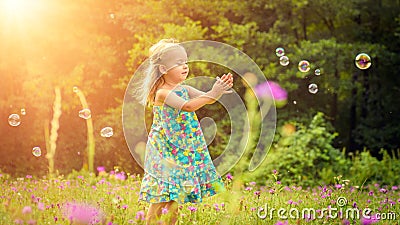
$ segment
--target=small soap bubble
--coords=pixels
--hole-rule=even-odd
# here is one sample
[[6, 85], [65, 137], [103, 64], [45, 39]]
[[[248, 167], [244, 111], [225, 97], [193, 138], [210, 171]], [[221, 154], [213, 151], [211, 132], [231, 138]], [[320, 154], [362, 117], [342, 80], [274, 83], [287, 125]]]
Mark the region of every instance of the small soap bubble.
[[83, 109], [79, 111], [79, 117], [84, 118], [82, 119], [87, 119], [91, 118], [91, 113], [90, 109]]
[[115, 19], [115, 14], [111, 13], [109, 15], [111, 19]]
[[361, 53], [357, 55], [355, 59], [355, 64], [357, 67], [358, 68], [364, 70], [364, 69], [368, 69], [371, 65], [371, 59], [369, 55], [365, 53]]
[[189, 193], [193, 192], [194, 188], [194, 185], [192, 181], [187, 180], [182, 183], [182, 184], [184, 192], [189, 194]]
[[102, 137], [108, 137], [106, 138], [113, 136], [113, 129], [110, 127], [104, 127], [103, 130], [102, 128], [100, 133]]
[[280, 59], [280, 64], [283, 66], [287, 66], [289, 63], [289, 58], [286, 56], [281, 56]]
[[17, 114], [12, 114], [8, 117], [8, 121], [9, 125], [10, 125], [14, 127], [19, 126], [21, 122], [20, 116]]
[[25, 108], [21, 108], [21, 115], [26, 115], [26, 111]]
[[294, 104], [296, 105], [297, 103], [298, 102], [294, 100], [293, 103]]
[[75, 86], [73, 88], [73, 92], [76, 93], [80, 92], [79, 91], [79, 88]]
[[315, 71], [315, 75], [318, 76], [322, 75], [321, 74], [321, 70], [320, 69], [316, 69]]
[[298, 67], [299, 71], [302, 72], [308, 72], [310, 69], [310, 63], [308, 61], [304, 60], [303, 60], [299, 62]]
[[316, 94], [318, 91], [318, 86], [315, 84], [313, 83], [309, 85], [308, 88], [309, 92], [313, 94]]
[[40, 157], [41, 155], [41, 148], [39, 147], [34, 147], [32, 150], [32, 154], [36, 157]]
[[279, 57], [283, 56], [284, 54], [285, 56], [285, 52], [283, 48], [282, 47], [278, 47], [277, 49], [276, 47], [276, 55]]

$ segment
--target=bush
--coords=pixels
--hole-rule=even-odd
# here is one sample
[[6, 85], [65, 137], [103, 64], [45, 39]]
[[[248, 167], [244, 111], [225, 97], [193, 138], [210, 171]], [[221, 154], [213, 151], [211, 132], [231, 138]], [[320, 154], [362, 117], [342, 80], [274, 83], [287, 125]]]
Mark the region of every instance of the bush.
[[357, 152], [350, 157], [349, 161], [351, 161], [351, 166], [349, 169], [348, 177], [351, 181], [352, 185], [357, 185], [361, 186], [370, 183], [379, 183], [385, 185], [398, 185], [400, 182], [400, 161], [394, 153], [391, 157], [387, 151], [383, 149], [379, 152], [382, 156], [382, 160], [378, 160], [378, 159], [372, 156], [368, 150], [365, 149], [361, 152]]
[[266, 159], [256, 172], [245, 175], [250, 179], [257, 180], [258, 183], [265, 183], [265, 174], [271, 174], [273, 170], [278, 170], [283, 184], [293, 184], [309, 186], [313, 186], [319, 183], [333, 183], [333, 177], [346, 171], [349, 165], [349, 161], [345, 158], [344, 154], [332, 146], [333, 140], [337, 135], [330, 127], [324, 118], [324, 114], [320, 112], [313, 117], [308, 126], [297, 122], [292, 122], [296, 129], [294, 132], [289, 132], [284, 128], [277, 135], [279, 140], [271, 149]]

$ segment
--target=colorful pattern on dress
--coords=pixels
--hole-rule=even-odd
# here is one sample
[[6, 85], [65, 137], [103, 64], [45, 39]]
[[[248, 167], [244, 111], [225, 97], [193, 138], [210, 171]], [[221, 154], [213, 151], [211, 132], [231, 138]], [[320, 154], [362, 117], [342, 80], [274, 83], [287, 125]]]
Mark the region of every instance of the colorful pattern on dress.
[[[146, 147], [145, 160], [144, 168], [145, 172], [141, 185], [141, 189], [139, 199], [150, 203], [167, 202], [173, 200], [179, 203], [184, 203], [188, 202], [197, 203], [201, 202], [204, 197], [212, 196], [220, 192], [225, 190], [221, 177], [217, 172], [210, 156], [208, 150], [198, 119], [195, 113], [176, 109], [166, 105], [153, 107], [153, 123], [149, 135]], [[187, 100], [190, 98], [186, 89], [182, 88], [174, 91], [177, 95]]]

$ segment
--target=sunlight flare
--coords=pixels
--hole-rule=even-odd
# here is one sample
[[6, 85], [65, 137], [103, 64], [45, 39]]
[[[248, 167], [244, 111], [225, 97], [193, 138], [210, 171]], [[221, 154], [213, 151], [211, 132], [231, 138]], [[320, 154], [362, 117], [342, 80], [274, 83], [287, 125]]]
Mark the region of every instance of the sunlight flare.
[[0, 5], [1, 15], [4, 17], [9, 17], [7, 18], [13, 17], [21, 19], [24, 18], [29, 17], [35, 14], [37, 14], [37, 12], [43, 5], [43, 1], [41, 0], [28, 0], [30, 1], [22, 0], [0, 0]]

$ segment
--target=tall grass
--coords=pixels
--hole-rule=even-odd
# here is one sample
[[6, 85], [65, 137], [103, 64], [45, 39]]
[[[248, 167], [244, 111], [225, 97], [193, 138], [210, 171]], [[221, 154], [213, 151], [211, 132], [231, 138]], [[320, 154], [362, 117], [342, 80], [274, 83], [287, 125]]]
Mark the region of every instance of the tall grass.
[[[336, 177], [336, 185], [309, 187], [296, 186], [289, 183], [281, 183], [279, 171], [273, 171], [267, 180], [266, 185], [261, 186], [254, 182], [243, 182], [241, 178], [229, 176], [224, 177], [227, 191], [206, 199], [201, 203], [191, 203], [179, 205], [179, 224], [369, 224], [373, 222], [379, 224], [393, 224], [398, 223], [400, 208], [400, 193], [397, 186], [373, 184], [360, 187], [348, 185], [352, 182]], [[0, 224], [145, 224], [144, 217], [149, 204], [137, 201], [140, 188], [140, 176], [130, 175], [123, 172], [101, 171], [98, 175], [84, 172], [74, 172], [66, 177], [59, 177], [55, 179], [45, 179], [35, 178], [29, 175], [23, 178], [12, 178], [6, 174], [1, 174], [0, 179], [2, 187], [0, 194]], [[379, 221], [354, 215], [346, 216], [346, 210], [353, 213], [357, 211], [361, 212], [368, 207], [371, 211], [370, 216], [381, 217]], [[397, 212], [397, 220], [392, 219]], [[168, 215], [166, 211], [161, 220]], [[328, 215], [327, 209], [333, 209]], [[289, 212], [295, 215], [292, 219]], [[277, 210], [282, 210], [280, 215]]]

